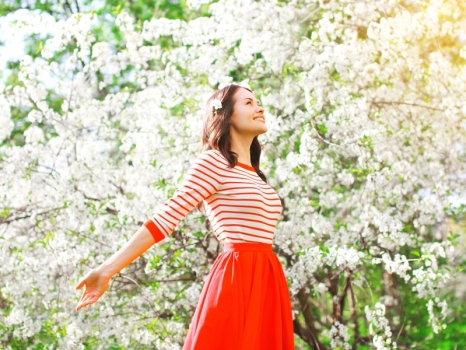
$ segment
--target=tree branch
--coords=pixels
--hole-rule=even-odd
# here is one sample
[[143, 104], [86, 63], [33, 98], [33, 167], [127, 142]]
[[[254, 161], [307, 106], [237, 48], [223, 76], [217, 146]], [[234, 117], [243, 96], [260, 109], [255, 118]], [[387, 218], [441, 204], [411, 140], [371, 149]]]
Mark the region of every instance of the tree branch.
[[305, 338], [313, 350], [322, 350], [327, 349], [319, 340], [317, 335], [317, 331], [315, 327], [314, 322], [313, 316], [310, 311], [308, 303], [309, 296], [305, 293], [304, 288], [301, 288], [297, 294], [298, 301], [301, 307], [301, 311], [304, 317], [305, 322], [306, 326], [306, 331], [302, 331], [298, 326], [298, 331], [300, 331], [308, 338]]
[[351, 284], [352, 272], [348, 271], [346, 275], [342, 292], [339, 298], [339, 307], [337, 313], [337, 320], [341, 323], [343, 322], [342, 317], [344, 306], [344, 305], [348, 290]]

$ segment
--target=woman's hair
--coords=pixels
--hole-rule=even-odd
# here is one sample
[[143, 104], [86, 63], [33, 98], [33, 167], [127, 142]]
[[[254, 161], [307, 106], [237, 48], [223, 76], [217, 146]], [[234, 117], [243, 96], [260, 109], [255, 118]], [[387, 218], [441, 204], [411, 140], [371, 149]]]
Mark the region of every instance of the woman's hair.
[[[204, 114], [202, 140], [202, 150], [204, 151], [212, 149], [220, 151], [228, 162], [230, 168], [235, 167], [238, 155], [234, 152], [230, 150], [231, 146], [230, 125], [230, 119], [234, 111], [234, 105], [235, 101], [234, 96], [238, 89], [243, 88], [252, 92], [250, 89], [235, 84], [231, 84], [215, 92], [207, 101]], [[250, 149], [250, 156], [251, 164], [260, 178], [265, 182], [268, 180], [259, 167], [261, 151], [262, 147], [256, 135], [253, 140]], [[222, 107], [214, 113], [212, 107], [210, 109], [211, 101], [215, 99], [221, 100]]]

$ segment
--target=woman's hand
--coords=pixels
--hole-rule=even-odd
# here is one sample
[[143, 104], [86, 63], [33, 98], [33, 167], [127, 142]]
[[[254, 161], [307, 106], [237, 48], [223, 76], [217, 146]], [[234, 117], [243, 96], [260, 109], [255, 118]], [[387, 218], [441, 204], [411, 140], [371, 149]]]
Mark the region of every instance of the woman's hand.
[[79, 302], [76, 307], [76, 311], [78, 311], [82, 308], [90, 304], [94, 303], [104, 294], [109, 283], [110, 277], [102, 272], [98, 269], [93, 269], [86, 274], [80, 281], [76, 286], [77, 291], [78, 290], [85, 286], [85, 289]]
[[125, 243], [121, 249], [115, 253], [97, 268], [92, 270], [85, 275], [76, 286], [76, 289], [81, 289], [84, 285], [86, 287], [81, 299], [76, 307], [76, 311], [78, 311], [82, 308], [97, 301], [104, 293], [112, 276], [115, 275], [155, 244], [155, 240], [149, 230], [143, 225], [142, 225], [129, 241]]

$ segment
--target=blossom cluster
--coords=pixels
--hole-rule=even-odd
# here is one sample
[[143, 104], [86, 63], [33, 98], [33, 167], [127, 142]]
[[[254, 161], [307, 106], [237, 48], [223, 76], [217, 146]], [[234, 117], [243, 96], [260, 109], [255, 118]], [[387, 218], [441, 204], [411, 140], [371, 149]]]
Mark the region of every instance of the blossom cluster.
[[370, 324], [369, 331], [370, 329], [370, 333], [374, 335], [373, 342], [374, 345], [377, 350], [388, 350], [397, 348], [396, 342], [392, 340], [393, 335], [388, 321], [385, 315], [385, 305], [380, 303], [376, 303], [372, 309], [368, 306], [365, 307], [365, 312], [367, 320]]

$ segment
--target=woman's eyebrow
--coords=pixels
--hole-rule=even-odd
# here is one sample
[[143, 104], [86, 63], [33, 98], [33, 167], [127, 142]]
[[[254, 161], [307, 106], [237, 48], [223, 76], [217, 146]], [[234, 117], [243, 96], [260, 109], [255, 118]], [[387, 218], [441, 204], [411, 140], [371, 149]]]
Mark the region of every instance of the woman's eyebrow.
[[[253, 99], [251, 98], [244, 98], [243, 100], [249, 99], [249, 100], [253, 101]], [[260, 101], [258, 100], [256, 100], [259, 105], [260, 105]]]

